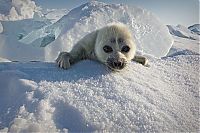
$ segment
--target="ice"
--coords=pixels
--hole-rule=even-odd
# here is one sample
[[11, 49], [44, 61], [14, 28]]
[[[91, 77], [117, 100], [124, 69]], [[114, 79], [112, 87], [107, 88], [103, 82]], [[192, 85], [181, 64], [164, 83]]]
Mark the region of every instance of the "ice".
[[193, 25], [188, 27], [188, 29], [189, 29], [195, 33], [198, 33], [196, 34], [200, 35], [200, 24], [195, 24]]
[[26, 34], [30, 32], [34, 29], [39, 29], [47, 24], [46, 23], [46, 22], [37, 21], [33, 21], [33, 19], [24, 19], [26, 20], [10, 21], [2, 21], [3, 30], [4, 30], [2, 34], [0, 34], [0, 47], [1, 45], [0, 52], [0, 57], [8, 59], [14, 61], [18, 60], [19, 61], [41, 60], [45, 60], [44, 51], [44, 49], [32, 46], [31, 47], [26, 45], [19, 42], [19, 39], [23, 38]]
[[[195, 33], [191, 30], [188, 28], [182, 25], [172, 26], [174, 25], [167, 25], [167, 26], [169, 30], [172, 35], [184, 38], [196, 40], [199, 40], [199, 35]], [[192, 30], [192, 27], [191, 28]]]
[[174, 40], [174, 43], [172, 47], [167, 55], [167, 56], [171, 56], [171, 55], [179, 53], [184, 51], [186, 55], [191, 53], [196, 54], [200, 54], [199, 47], [200, 47], [199, 38], [198, 32], [196, 33], [191, 30], [198, 30], [198, 24], [195, 25], [189, 26], [189, 28], [187, 28], [184, 26], [180, 25], [176, 26], [177, 27], [171, 25], [167, 25], [167, 26], [169, 29], [170, 33], [171, 33]]
[[42, 39], [40, 47], [44, 47], [55, 40], [56, 38], [54, 34], [50, 34], [46, 36]]
[[61, 18], [68, 13], [68, 10], [66, 9], [46, 9], [48, 10], [43, 10], [42, 12], [45, 18], [49, 19], [49, 21], [50, 19], [52, 23], [55, 23], [56, 22]]

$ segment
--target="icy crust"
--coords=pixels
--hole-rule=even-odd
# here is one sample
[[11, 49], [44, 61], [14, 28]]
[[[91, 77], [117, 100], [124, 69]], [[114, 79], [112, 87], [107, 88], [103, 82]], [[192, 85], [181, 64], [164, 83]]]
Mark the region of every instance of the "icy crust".
[[0, 105], [0, 132], [4, 131], [15, 132], [19, 131], [24, 132], [79, 132], [94, 132], [92, 131], [116, 132], [198, 132], [198, 121], [199, 97], [198, 90], [199, 82], [198, 78], [199, 72], [199, 55], [187, 55], [180, 53], [180, 54], [162, 59], [157, 59], [150, 57], [149, 63], [151, 67], [143, 67], [142, 65], [134, 63], [129, 64], [128, 68], [120, 72], [110, 73], [104, 66], [92, 61], [83, 61], [77, 64], [68, 71], [64, 71], [52, 63], [0, 63]]
[[132, 32], [136, 42], [138, 49], [139, 50], [145, 53], [153, 55], [157, 57], [161, 57], [166, 55], [171, 46], [173, 41], [166, 27], [151, 13], [143, 9], [135, 7], [129, 7], [124, 5], [108, 4], [103, 3], [94, 1], [96, 2], [90, 2], [80, 6], [72, 10], [55, 23], [51, 25], [44, 27], [41, 29], [31, 32], [22, 39], [21, 42], [27, 44], [33, 45], [37, 44], [37, 46], [45, 46], [45, 55], [48, 55], [46, 59], [47, 61], [51, 61], [55, 59], [59, 51], [69, 51], [75, 43], [79, 40], [85, 35], [110, 23], [115, 22], [120, 22], [126, 24]]

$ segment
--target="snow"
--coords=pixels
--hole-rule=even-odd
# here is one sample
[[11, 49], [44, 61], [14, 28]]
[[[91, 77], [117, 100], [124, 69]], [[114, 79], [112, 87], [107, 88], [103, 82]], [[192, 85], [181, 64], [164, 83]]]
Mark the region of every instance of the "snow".
[[[123, 5], [109, 4], [98, 2], [90, 2], [74, 9], [58, 20], [59, 13], [61, 17], [64, 13], [57, 10], [47, 11], [47, 13], [37, 14], [31, 19], [26, 19], [14, 21], [1, 21], [2, 27], [2, 32], [0, 32], [0, 132], [199, 132], [199, 64], [200, 60], [199, 45], [199, 41], [188, 37], [191, 35], [198, 35], [192, 30], [197, 27], [195, 25], [188, 29], [181, 26], [175, 29], [187, 36], [187, 38], [170, 35], [166, 26], [162, 25], [156, 17], [151, 13], [145, 10], [135, 7], [128, 7]], [[89, 32], [99, 28], [113, 21], [126, 23], [136, 39], [139, 51], [136, 51], [145, 55], [149, 61], [149, 67], [145, 67], [135, 62], [129, 63], [127, 67], [119, 72], [112, 72], [104, 65], [94, 61], [88, 60], [81, 61], [73, 66], [68, 70], [60, 69], [53, 61], [56, 56], [58, 51], [70, 50], [73, 45], [83, 36]], [[9, 12], [11, 8], [10, 4], [5, 4], [4, 8], [0, 8], [0, 12], [4, 11]], [[168, 52], [170, 47], [170, 51], [164, 56], [164, 51]], [[52, 17], [52, 20], [48, 20], [47, 17]], [[170, 46], [174, 39], [173, 47]], [[164, 57], [159, 58], [158, 54]], [[0, 1], [0, 6], [4, 1]]]
[[162, 59], [157, 59], [153, 57], [149, 57], [150, 67], [144, 67], [141, 65], [133, 62], [129, 64], [128, 68], [120, 72], [113, 73], [106, 69], [106, 67], [96, 62], [90, 61], [83, 61], [77, 64], [67, 71], [60, 69], [53, 63], [34, 62], [4, 63], [0, 63], [0, 80], [1, 88], [0, 99], [1, 103], [0, 110], [0, 125], [1, 129], [7, 130], [11, 132], [21, 131], [30, 132], [36, 131], [45, 132], [65, 131], [74, 132], [108, 131], [117, 132], [171, 132], [175, 131], [182, 132], [196, 132], [198, 128], [198, 106], [199, 98], [198, 91], [199, 59], [199, 55], [184, 55], [180, 54], [175, 56], [169, 57]]
[[149, 54], [153, 55], [157, 57], [161, 57], [166, 55], [171, 47], [173, 40], [170, 35], [166, 26], [161, 23], [152, 13], [143, 9], [135, 7], [129, 7], [124, 5], [108, 4], [103, 3], [94, 1], [82, 5], [76, 8], [71, 10], [68, 14], [64, 16], [55, 23], [45, 26], [40, 29], [34, 30], [24, 36], [25, 37], [18, 41], [22, 42], [20, 43], [41, 47], [45, 47], [45, 61], [54, 61], [60, 51], [67, 51], [71, 50], [72, 46], [85, 35], [110, 23], [115, 22], [120, 22], [126, 24], [130, 29], [136, 42], [139, 51], [143, 53]]
[[36, 5], [34, 1], [30, 0], [1, 0], [0, 3], [0, 20], [5, 20], [3, 21], [8, 20], [19, 20], [23, 19], [32, 18], [34, 14], [34, 12], [37, 12], [38, 11], [38, 7]]

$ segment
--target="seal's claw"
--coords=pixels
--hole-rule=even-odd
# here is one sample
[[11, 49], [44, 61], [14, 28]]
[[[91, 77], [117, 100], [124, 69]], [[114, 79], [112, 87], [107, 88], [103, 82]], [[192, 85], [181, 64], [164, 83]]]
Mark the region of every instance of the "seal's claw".
[[70, 67], [70, 54], [67, 52], [61, 52], [56, 60], [56, 62], [60, 68], [67, 69]]

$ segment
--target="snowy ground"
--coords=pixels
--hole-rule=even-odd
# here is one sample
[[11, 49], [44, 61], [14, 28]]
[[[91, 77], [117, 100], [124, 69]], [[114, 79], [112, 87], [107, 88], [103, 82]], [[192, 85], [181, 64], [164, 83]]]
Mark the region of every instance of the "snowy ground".
[[182, 131], [191, 131], [196, 132], [198, 128], [199, 95], [198, 91], [199, 69], [199, 55], [178, 55], [174, 57], [167, 57], [163, 59], [157, 59], [149, 56], [149, 60], [150, 67], [144, 67], [133, 62], [124, 71], [113, 73], [109, 72], [106, 67], [96, 62], [90, 61], [83, 61], [77, 64], [68, 71], [60, 69], [53, 63], [34, 63], [0, 63], [0, 85], [1, 83], [0, 98], [1, 103], [0, 110], [0, 128], [4, 131], [56, 131], [73, 131], [77, 132], [82, 131], [116, 131], [120, 132], [143, 131], [157, 132]]
[[[42, 55], [48, 53], [54, 50], [59, 50], [65, 47], [53, 45], [63, 39], [64, 35], [61, 33], [60, 40], [48, 45], [47, 49], [43, 49], [29, 45], [21, 44], [17, 39], [18, 32], [26, 34], [32, 31], [31, 28], [35, 29], [36, 33], [46, 23], [42, 21], [28, 20], [21, 20], [23, 21], [3, 22], [2, 32], [0, 35], [1, 58], [0, 56], [0, 132], [33, 132], [37, 131], [44, 132], [93, 132], [97, 131], [114, 132], [199, 132], [199, 63], [200, 59], [199, 50], [199, 36], [196, 34], [197, 40], [189, 38], [194, 34], [182, 27], [178, 28], [179, 32], [188, 38], [181, 38], [173, 35], [174, 43], [167, 56], [160, 59], [150, 55], [146, 55], [149, 60], [150, 67], [145, 67], [132, 61], [124, 70], [118, 72], [112, 72], [103, 65], [97, 62], [86, 60], [76, 64], [68, 70], [61, 70], [54, 62], [29, 62], [31, 61], [48, 55]], [[106, 23], [93, 21], [94, 16], [98, 18], [103, 18], [104, 13], [110, 13], [114, 12], [114, 18], [118, 16], [117, 20], [122, 20], [129, 24], [134, 21], [129, 17], [135, 17], [134, 22], [133, 32], [139, 35], [138, 41], [144, 45], [149, 39], [154, 38], [151, 42], [155, 45], [163, 43], [161, 47], [166, 50], [171, 47], [171, 37], [162, 24], [153, 22], [146, 27], [138, 24], [142, 23], [146, 25], [148, 21], [136, 17], [141, 15], [141, 12], [148, 17], [152, 17], [152, 15], [141, 9], [134, 8], [137, 13], [132, 16], [126, 6], [116, 5], [108, 5], [101, 3], [95, 3], [81, 6], [75, 9], [70, 13], [76, 16], [77, 11], [81, 13], [86, 13], [87, 10], [95, 11], [92, 17], [87, 17], [88, 14], [81, 14], [80, 16], [84, 21], [74, 21], [74, 27], [68, 31], [62, 32], [69, 37], [69, 41], [73, 42], [77, 39], [76, 36], [84, 35], [87, 31], [97, 27], [93, 27], [89, 24], [96, 23], [101, 26]], [[159, 34], [151, 34], [151, 32], [156, 32], [156, 27], [162, 27]], [[6, 59], [11, 59], [22, 60], [22, 62], [10, 62]], [[128, 16], [122, 19], [120, 16], [121, 10]], [[81, 35], [77, 35], [77, 29], [83, 30]], [[163, 38], [155, 39], [162, 33]], [[151, 49], [156, 53], [160, 49]], [[175, 31], [178, 29], [171, 26], [172, 30]], [[89, 26], [83, 29], [82, 25]], [[55, 10], [53, 17], [57, 16]], [[148, 27], [153, 28], [147, 32]], [[192, 29], [196, 28], [200, 31], [196, 25]], [[15, 27], [15, 24], [22, 26]], [[19, 30], [12, 31], [12, 28]], [[147, 39], [141, 40], [144, 36]], [[33, 27], [28, 26], [33, 23]], [[166, 47], [164, 46], [167, 39]], [[29, 60], [25, 63], [24, 60]], [[150, 45], [148, 44], [147, 50]]]

